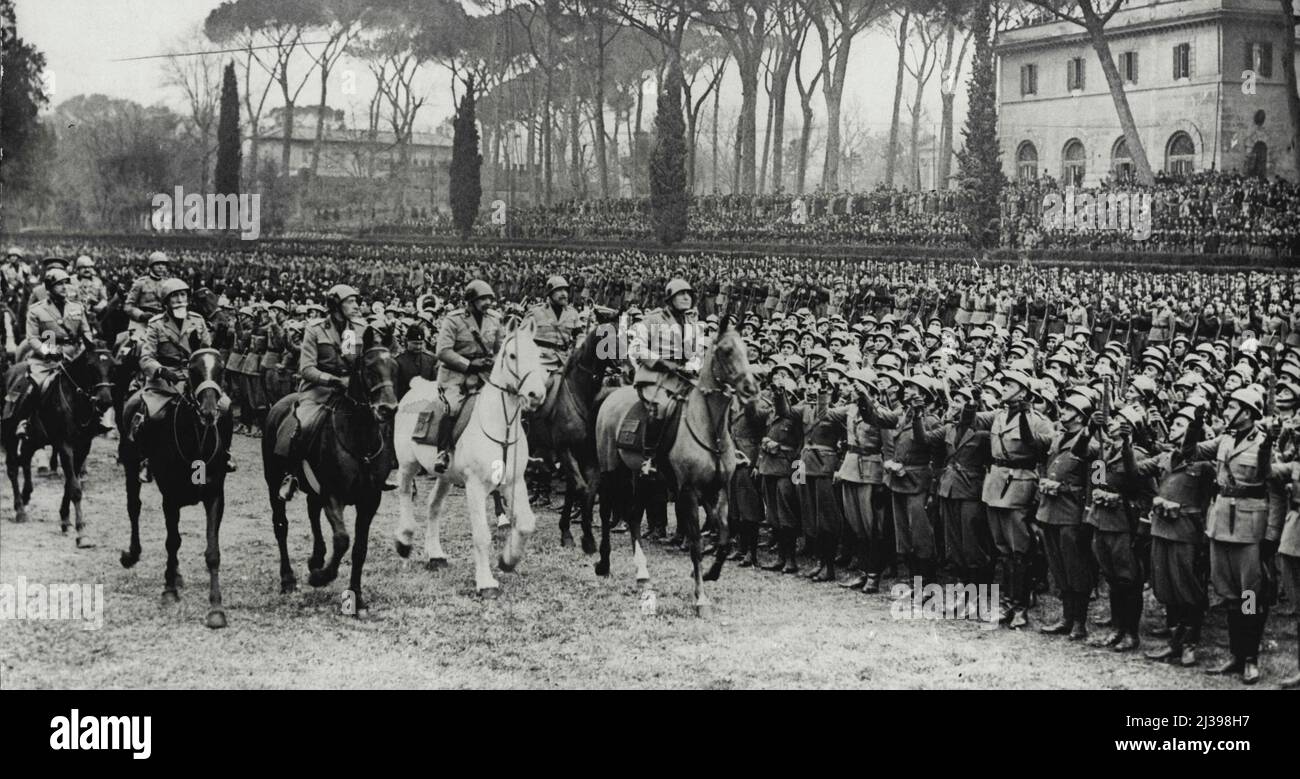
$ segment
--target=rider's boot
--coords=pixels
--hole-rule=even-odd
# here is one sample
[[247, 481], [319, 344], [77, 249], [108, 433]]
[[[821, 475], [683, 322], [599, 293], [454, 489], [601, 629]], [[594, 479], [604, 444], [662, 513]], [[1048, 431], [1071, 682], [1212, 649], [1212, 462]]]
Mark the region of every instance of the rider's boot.
[[456, 419], [455, 415], [448, 411], [440, 418], [435, 446], [439, 450], [434, 466], [435, 473], [440, 474], [444, 473], [449, 465], [452, 453], [453, 435]]
[[[129, 440], [136, 444], [137, 448], [141, 448], [142, 437], [147, 419], [146, 412], [142, 409], [136, 412], [131, 419], [128, 434]], [[152, 476], [147, 456], [139, 459], [139, 469], [138, 478], [141, 483], [148, 483], [152, 481]]]
[[663, 424], [657, 409], [651, 406], [647, 408], [647, 415], [645, 419], [645, 428], [643, 438], [643, 447], [642, 454], [644, 459], [641, 468], [641, 475], [651, 476], [657, 473], [657, 469], [654, 464], [654, 460], [662, 433]]

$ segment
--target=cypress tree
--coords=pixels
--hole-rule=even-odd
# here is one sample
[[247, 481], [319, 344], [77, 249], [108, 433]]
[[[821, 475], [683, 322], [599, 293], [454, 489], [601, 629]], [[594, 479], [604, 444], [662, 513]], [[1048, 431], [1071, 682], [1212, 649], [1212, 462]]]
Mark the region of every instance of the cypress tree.
[[467, 239], [471, 232], [479, 210], [482, 193], [480, 175], [482, 157], [479, 151], [479, 138], [475, 116], [474, 82], [472, 75], [466, 80], [466, 90], [455, 117], [452, 159], [449, 173], [450, 179], [450, 191], [449, 196], [454, 222], [462, 238]]
[[685, 237], [688, 217], [688, 196], [685, 163], [686, 155], [685, 132], [681, 101], [682, 89], [682, 76], [678, 63], [674, 60], [669, 66], [665, 75], [663, 90], [658, 97], [655, 121], [656, 139], [651, 153], [649, 174], [651, 218], [656, 235], [662, 244], [668, 246], [678, 243]]
[[222, 195], [239, 194], [240, 190], [242, 154], [239, 133], [239, 100], [236, 77], [233, 63], [228, 63], [224, 70], [217, 135], [218, 145], [215, 172], [215, 183], [216, 193]]
[[990, 33], [990, 0], [983, 0], [977, 3], [972, 19], [972, 32], [976, 44], [968, 90], [969, 104], [963, 135], [964, 147], [958, 154], [965, 221], [970, 242], [976, 248], [988, 248], [998, 245], [1002, 190], [1006, 181], [1000, 161], [1000, 148], [997, 131], [996, 76]]

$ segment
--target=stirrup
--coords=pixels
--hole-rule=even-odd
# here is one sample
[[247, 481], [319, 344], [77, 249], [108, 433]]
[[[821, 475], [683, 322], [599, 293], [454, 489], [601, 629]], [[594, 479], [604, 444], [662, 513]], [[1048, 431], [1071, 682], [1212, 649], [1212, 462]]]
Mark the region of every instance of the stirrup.
[[295, 495], [298, 487], [296, 477], [291, 474], [286, 474], [281, 483], [278, 493], [279, 498], [284, 502], [289, 502]]
[[141, 483], [149, 483], [153, 481], [150, 469], [149, 463], [147, 458], [142, 458], [139, 462], [139, 467], [138, 478]]
[[17, 438], [22, 439], [27, 438], [29, 434], [28, 430], [29, 422], [26, 418], [19, 421], [15, 430], [15, 434]]
[[440, 474], [444, 473], [449, 465], [451, 453], [449, 449], [440, 449], [434, 465], [434, 472]]

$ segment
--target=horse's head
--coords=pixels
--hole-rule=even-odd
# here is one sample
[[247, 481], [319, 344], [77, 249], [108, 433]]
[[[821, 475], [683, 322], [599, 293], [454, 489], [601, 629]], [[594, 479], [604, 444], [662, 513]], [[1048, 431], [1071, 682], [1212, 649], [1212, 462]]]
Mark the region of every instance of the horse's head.
[[747, 349], [739, 333], [732, 325], [730, 315], [725, 315], [721, 322], [713, 343], [705, 359], [701, 379], [703, 384], [716, 383], [732, 388], [741, 400], [747, 402], [757, 394], [759, 388], [748, 360]]
[[490, 379], [493, 384], [509, 393], [516, 394], [524, 400], [527, 410], [533, 411], [545, 401], [547, 372], [542, 368], [540, 350], [534, 339], [535, 323], [530, 319], [520, 325], [518, 319], [512, 317], [506, 324], [507, 333], [494, 363]]
[[112, 393], [113, 384], [111, 378], [114, 361], [111, 351], [98, 342], [85, 337], [83, 350], [70, 367], [70, 375], [79, 388], [91, 399], [97, 411], [102, 413], [113, 406]]
[[205, 424], [215, 424], [222, 412], [218, 405], [222, 395], [222, 381], [224, 373], [224, 362], [219, 351], [211, 348], [203, 348], [191, 353], [187, 367], [188, 385], [192, 389], [190, 393]]
[[386, 330], [373, 326], [367, 326], [363, 336], [363, 354], [357, 364], [349, 390], [358, 402], [369, 404], [377, 419], [388, 422], [394, 418], [399, 403], [394, 391], [397, 364], [391, 353], [391, 334]]

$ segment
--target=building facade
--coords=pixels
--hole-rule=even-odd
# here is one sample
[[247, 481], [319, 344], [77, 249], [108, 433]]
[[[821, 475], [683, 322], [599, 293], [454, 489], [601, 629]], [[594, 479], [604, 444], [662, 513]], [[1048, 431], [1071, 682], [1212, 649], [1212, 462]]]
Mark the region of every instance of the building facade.
[[[1293, 150], [1298, 130], [1290, 123], [1281, 58], [1288, 30], [1276, 0], [1130, 0], [1107, 25], [1110, 48], [1152, 171], [1178, 174], [1214, 169], [1298, 180]], [[1108, 177], [1123, 178], [1133, 170], [1108, 82], [1085, 30], [1071, 23], [1041, 19], [999, 34], [994, 48], [998, 54], [999, 128], [1005, 174], [1012, 180], [1047, 176], [1084, 186], [1094, 186]]]

